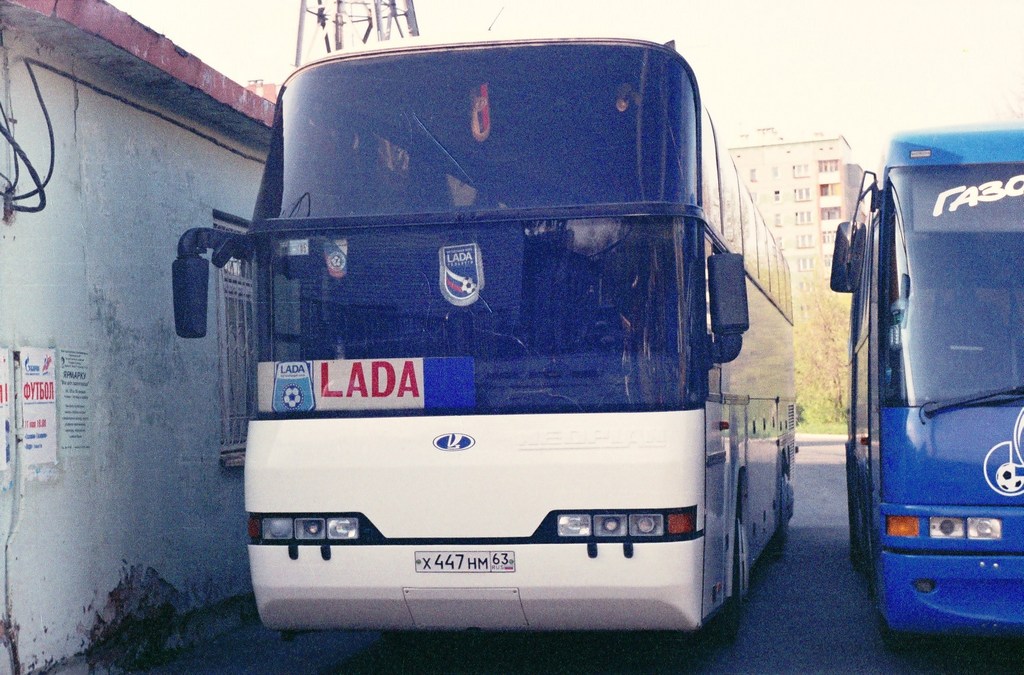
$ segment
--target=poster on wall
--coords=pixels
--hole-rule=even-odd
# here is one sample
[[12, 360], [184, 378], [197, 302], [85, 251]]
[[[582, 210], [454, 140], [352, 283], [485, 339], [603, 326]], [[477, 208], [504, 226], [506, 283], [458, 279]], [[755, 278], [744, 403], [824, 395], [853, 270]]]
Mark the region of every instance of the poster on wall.
[[27, 467], [42, 464], [55, 464], [57, 460], [56, 397], [56, 374], [55, 353], [54, 349], [22, 348], [20, 352], [20, 370], [21, 374], [19, 403], [20, 411], [23, 465]]
[[60, 380], [58, 407], [60, 426], [60, 450], [64, 457], [87, 453], [90, 449], [89, 433], [90, 429], [90, 360], [88, 352], [77, 350], [59, 349], [59, 382]]
[[5, 471], [9, 468], [11, 460], [11, 407], [10, 400], [12, 379], [11, 362], [11, 351], [7, 348], [0, 348], [0, 433], [0, 471]]

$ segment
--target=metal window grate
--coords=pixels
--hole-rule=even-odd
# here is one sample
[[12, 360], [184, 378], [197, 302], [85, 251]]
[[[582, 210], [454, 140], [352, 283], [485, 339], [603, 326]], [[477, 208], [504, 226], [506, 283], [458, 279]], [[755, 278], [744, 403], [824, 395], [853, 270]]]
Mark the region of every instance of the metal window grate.
[[[243, 464], [247, 437], [248, 422], [255, 408], [255, 389], [252, 377], [255, 362], [253, 277], [251, 262], [232, 259], [219, 271], [217, 301], [219, 355], [219, 370], [221, 389], [221, 427], [220, 442], [221, 462], [226, 466], [239, 466]], [[214, 227], [244, 233], [244, 227], [216, 219]]]

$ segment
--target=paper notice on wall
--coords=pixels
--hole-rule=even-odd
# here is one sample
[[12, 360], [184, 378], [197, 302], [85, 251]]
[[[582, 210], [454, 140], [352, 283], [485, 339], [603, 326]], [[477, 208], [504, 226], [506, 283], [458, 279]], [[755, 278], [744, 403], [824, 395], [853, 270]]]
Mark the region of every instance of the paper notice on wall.
[[86, 453], [90, 450], [90, 419], [89, 410], [90, 388], [90, 361], [88, 352], [62, 349], [58, 352], [59, 362], [59, 378], [60, 384], [58, 405], [60, 425], [60, 447], [62, 455], [67, 456]]
[[9, 348], [0, 348], [0, 471], [5, 471], [10, 467], [12, 449], [11, 428], [12, 421], [11, 416], [11, 395], [12, 385], [11, 352]]
[[20, 353], [20, 368], [21, 376], [19, 397], [22, 447], [22, 461], [24, 466], [57, 463], [56, 391], [56, 374], [55, 351], [51, 349], [21, 348]]

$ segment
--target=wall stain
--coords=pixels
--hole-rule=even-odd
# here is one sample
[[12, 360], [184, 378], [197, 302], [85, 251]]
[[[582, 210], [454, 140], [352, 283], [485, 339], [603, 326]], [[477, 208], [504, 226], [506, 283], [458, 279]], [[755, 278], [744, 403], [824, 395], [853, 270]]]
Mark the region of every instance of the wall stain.
[[122, 570], [120, 582], [109, 594], [105, 606], [95, 613], [95, 620], [89, 634], [90, 649], [86, 652], [90, 663], [116, 666], [121, 668], [134, 669], [160, 664], [165, 658], [166, 648], [174, 632], [175, 619], [182, 610], [183, 596], [153, 568], [136, 565]]

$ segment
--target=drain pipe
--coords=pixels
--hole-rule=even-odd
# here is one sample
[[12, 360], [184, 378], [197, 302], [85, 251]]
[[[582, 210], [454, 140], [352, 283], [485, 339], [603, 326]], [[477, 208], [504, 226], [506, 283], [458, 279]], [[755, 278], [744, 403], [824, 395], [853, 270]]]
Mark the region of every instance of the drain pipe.
[[[6, 643], [10, 662], [10, 672], [14, 675], [21, 675], [21, 664], [18, 652], [18, 628], [14, 622], [13, 613], [12, 586], [10, 572], [12, 555], [12, 543], [18, 532], [21, 520], [21, 502], [23, 495], [23, 484], [21, 472], [21, 454], [19, 450], [20, 437], [18, 436], [19, 422], [16, 405], [12, 403], [14, 410], [13, 449], [10, 466], [12, 479], [9, 488], [11, 504], [9, 518], [10, 527], [3, 543], [2, 571], [4, 583], [4, 591], [3, 616], [0, 620], [0, 635]], [[20, 353], [12, 350], [14, 365], [14, 389], [16, 394], [20, 381]]]

